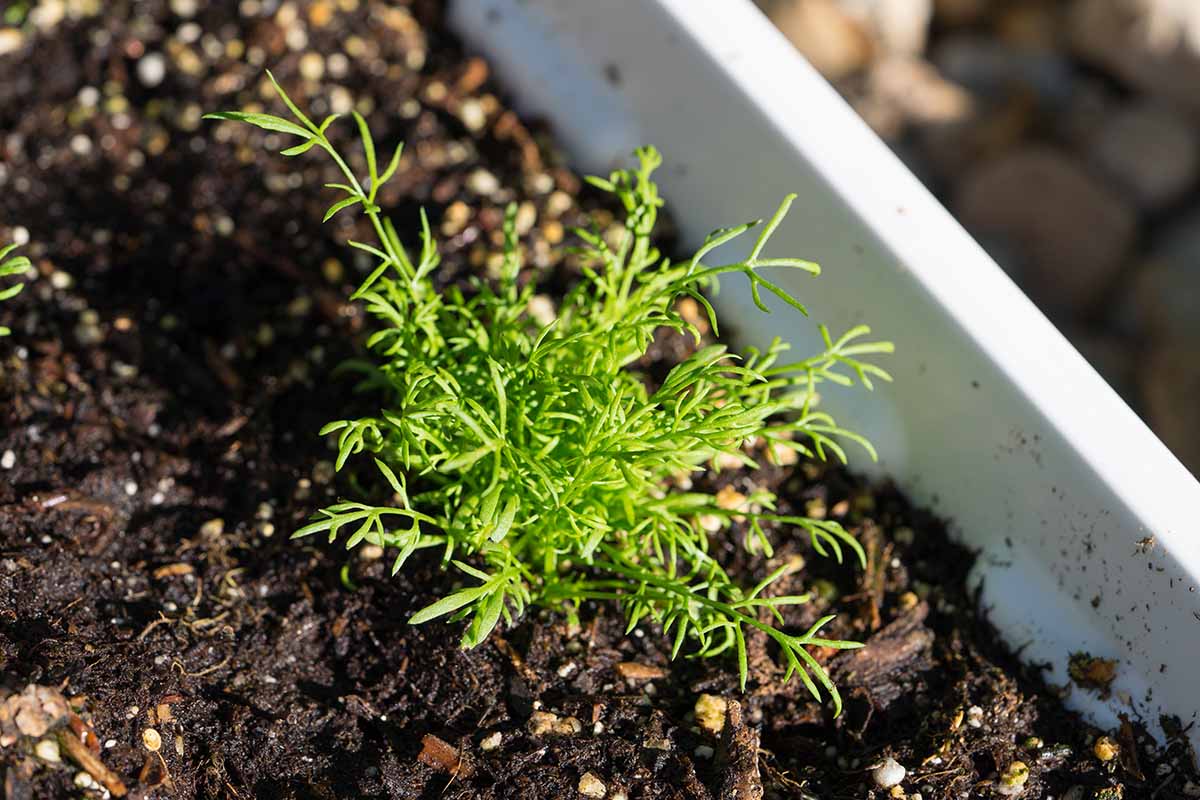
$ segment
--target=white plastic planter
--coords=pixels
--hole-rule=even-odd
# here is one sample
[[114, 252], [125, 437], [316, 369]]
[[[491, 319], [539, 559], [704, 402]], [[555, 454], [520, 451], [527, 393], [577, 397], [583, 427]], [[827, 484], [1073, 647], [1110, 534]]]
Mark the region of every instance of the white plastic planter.
[[[770, 214], [787, 191], [801, 195], [773, 244], [773, 253], [816, 259], [825, 269], [818, 280], [787, 270], [775, 274], [835, 331], [863, 320], [898, 346], [887, 366], [896, 382], [872, 393], [830, 394], [827, 399], [842, 420], [866, 433], [881, 451], [878, 473], [891, 476], [917, 500], [947, 516], [961, 540], [982, 551], [976, 571], [992, 621], [1027, 660], [1051, 664], [1050, 680], [1066, 685], [1068, 657], [1075, 650], [1120, 660], [1118, 676], [1108, 701], [1076, 688], [1068, 702], [1108, 727], [1122, 711], [1156, 726], [1160, 712], [1195, 720], [1200, 705], [1200, 486], [969, 236], [747, 0], [455, 0], [451, 19], [466, 41], [486, 54], [524, 112], [551, 119], [559, 138], [582, 169], [604, 173], [642, 143], [664, 150], [663, 191], [688, 245], [696, 245], [711, 228]], [[778, 334], [802, 353], [816, 347], [815, 323], [787, 310], [764, 316], [752, 307], [743, 283], [731, 278], [723, 284], [718, 310], [741, 341], [761, 343]]]

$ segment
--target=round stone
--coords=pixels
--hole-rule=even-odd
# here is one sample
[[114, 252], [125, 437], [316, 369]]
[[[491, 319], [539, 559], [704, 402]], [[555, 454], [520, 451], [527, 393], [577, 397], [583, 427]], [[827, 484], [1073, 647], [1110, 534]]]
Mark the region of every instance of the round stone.
[[58, 743], [52, 739], [41, 739], [35, 746], [35, 754], [42, 760], [49, 763], [59, 763], [61, 759], [60, 749]]
[[166, 60], [161, 53], [153, 52], [145, 55], [138, 60], [136, 70], [139, 81], [147, 88], [154, 88], [161, 84], [166, 75]]
[[807, 59], [826, 77], [832, 80], [844, 77], [861, 69], [869, 62], [873, 54], [874, 46], [864, 21], [851, 16], [837, 3], [827, 0], [811, 0], [807, 2], [786, 2], [773, 4], [770, 13], [772, 20], [778, 28]]
[[889, 788], [900, 784], [906, 776], [906, 769], [893, 758], [889, 757], [871, 771], [873, 783], [880, 788]]
[[1098, 168], [1129, 194], [1139, 206], [1148, 211], [1161, 209], [1181, 197], [1195, 183], [1200, 166], [1200, 144], [1196, 133], [1186, 121], [1167, 109], [1151, 105], [1136, 105], [1118, 111], [1099, 128], [1091, 148], [1091, 155]]
[[[1111, 288], [1137, 235], [1137, 215], [1131, 204], [1092, 175], [1069, 154], [1049, 147], [1031, 146], [1018, 149], [984, 163], [970, 171], [957, 189], [952, 204], [958, 218], [974, 234], [993, 246], [989, 248], [1039, 304], [1078, 316], [1095, 306]], [[1003, 254], [1015, 254], [1015, 261], [1004, 262]]]
[[586, 772], [581, 778], [578, 784], [578, 791], [584, 796], [590, 798], [603, 798], [607, 790], [605, 784], [594, 774], [590, 772]]
[[307, 52], [301, 58], [299, 64], [299, 71], [304, 78], [311, 81], [318, 81], [323, 77], [325, 69], [325, 62], [323, 57], [319, 53], [313, 52]]

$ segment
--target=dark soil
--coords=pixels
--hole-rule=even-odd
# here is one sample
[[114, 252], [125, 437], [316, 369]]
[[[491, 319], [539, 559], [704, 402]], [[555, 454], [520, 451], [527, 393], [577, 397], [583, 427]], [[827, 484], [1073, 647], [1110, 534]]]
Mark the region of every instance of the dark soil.
[[[1015, 761], [1029, 766], [1022, 797], [1185, 797], [1195, 770], [1183, 737], [1156, 751], [1133, 725], [1111, 733], [1122, 753], [1105, 764], [1093, 753], [1096, 731], [1062, 708], [1059, 694], [1005, 652], [964, 587], [971, 556], [949, 541], [943, 523], [894, 491], [812, 463], [706, 479], [712, 488], [774, 487], [790, 507], [840, 518], [860, 536], [871, 556], [867, 570], [823, 561], [789, 531], [776, 531], [777, 559], [802, 555], [809, 566], [797, 576], [823, 595], [789, 621], [800, 626], [831, 606], [841, 610], [836, 633], [869, 643], [854, 654], [824, 654], [848, 701], [840, 719], [781, 677], [763, 641], [751, 641], [751, 684], [743, 696], [729, 661], [668, 661], [665, 643], [651, 628], [626, 636], [613, 608], [589, 608], [579, 629], [554, 614], [534, 615], [473, 651], [462, 652], [453, 626], [407, 626], [408, 614], [448, 588], [429, 560], [388, 579], [387, 560], [286, 540], [310, 511], [353, 486], [333, 472], [319, 426], [344, 414], [348, 388], [329, 369], [353, 350], [364, 320], [344, 299], [363, 267], [341, 245], [354, 223], [316, 224], [330, 198], [316, 188], [333, 177], [316, 155], [287, 160], [265, 149], [284, 144], [245, 129], [199, 123], [199, 112], [262, 102], [262, 66], [270, 66], [296, 98], [323, 114], [332, 96], [366, 111], [382, 148], [406, 140], [407, 158], [384, 201], [411, 237], [420, 205], [443, 230], [446, 281], [486, 271], [507, 200], [527, 203], [529, 259], [555, 295], [574, 273], [554, 247], [585, 212], [607, 213], [534, 129], [504, 109], [481, 61], [467, 57], [443, 27], [437, 3], [332, 2], [216, 4], [148, 1], [106, 3], [103, 15], [87, 17], [89, 2], [69, 3], [66, 18], [25, 20], [24, 4], [0, 4], [25, 40], [0, 66], [0, 235], [25, 225], [40, 277], [0, 315], [15, 331], [0, 347], [0, 697], [34, 684], [61, 691], [79, 717], [55, 732], [64, 761], [48, 762], [31, 737], [0, 738], [0, 766], [7, 800], [101, 795], [96, 779], [144, 798], [575, 797], [585, 772], [602, 782], [609, 798], [990, 797]], [[693, 710], [701, 693], [726, 699], [729, 713], [720, 736], [698, 727]], [[908, 768], [901, 790], [875, 789], [870, 768], [889, 755]], [[148, 53], [166, 54], [162, 84], [146, 87], [137, 65]], [[749, 582], [769, 567], [723, 544], [724, 555]], [[660, 369], [683, 354], [680, 341], [663, 340], [648, 367]], [[316, 53], [327, 55], [319, 81], [312, 70]]]

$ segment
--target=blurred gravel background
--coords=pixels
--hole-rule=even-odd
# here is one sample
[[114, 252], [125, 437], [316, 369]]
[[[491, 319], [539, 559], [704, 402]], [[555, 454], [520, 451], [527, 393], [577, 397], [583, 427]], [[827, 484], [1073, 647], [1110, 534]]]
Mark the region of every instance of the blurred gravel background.
[[774, 22], [937, 195], [1194, 473], [1200, 474], [1200, 102], [1200, 0], [757, 0]]

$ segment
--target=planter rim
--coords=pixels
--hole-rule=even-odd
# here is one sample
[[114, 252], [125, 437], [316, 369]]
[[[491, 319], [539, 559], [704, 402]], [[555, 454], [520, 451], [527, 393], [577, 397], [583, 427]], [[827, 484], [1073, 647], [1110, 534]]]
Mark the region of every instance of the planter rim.
[[[890, 476], [915, 499], [950, 519], [960, 540], [981, 551], [973, 574], [992, 622], [1027, 661], [1049, 664], [1048, 681], [1066, 685], [1069, 654], [1080, 651], [1118, 661], [1117, 678], [1107, 699], [1075, 687], [1067, 703], [1109, 728], [1124, 714], [1139, 717], [1157, 732], [1159, 714], [1175, 714], [1186, 723], [1200, 717], [1200, 700], [1190, 671], [1200, 662], [1200, 545], [1197, 535], [1200, 484], [768, 20], [747, 0], [453, 0], [450, 21], [469, 44], [485, 53], [524, 113], [548, 118], [574, 161], [589, 172], [605, 172], [641, 144], [656, 144], [666, 155], [661, 188], [686, 246], [694, 246], [714, 227], [769, 214], [785, 192], [801, 196], [774, 241], [775, 252], [813, 258], [826, 268], [816, 282], [789, 273], [780, 280], [835, 330], [866, 320], [898, 349], [888, 363], [896, 382], [872, 394], [831, 392], [826, 399], [841, 421], [869, 435], [881, 453], [878, 474]], [[815, 325], [795, 315], [757, 313], [745, 288], [727, 280], [716, 300], [742, 343], [763, 343], [777, 334], [803, 354], [816, 342]], [[1200, 725], [1190, 736], [1200, 745]]]

